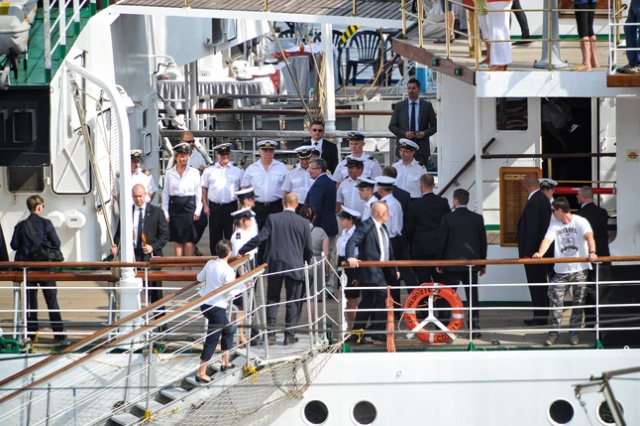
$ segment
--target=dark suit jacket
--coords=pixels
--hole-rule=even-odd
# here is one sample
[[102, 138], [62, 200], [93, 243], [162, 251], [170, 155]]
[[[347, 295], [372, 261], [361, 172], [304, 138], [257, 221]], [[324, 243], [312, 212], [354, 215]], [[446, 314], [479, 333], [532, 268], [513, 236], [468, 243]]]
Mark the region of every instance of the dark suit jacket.
[[447, 199], [432, 193], [426, 193], [420, 198], [412, 202], [409, 209], [405, 223], [404, 232], [410, 245], [410, 255], [418, 257], [428, 255], [435, 255], [437, 250], [438, 236], [442, 217], [450, 212], [451, 210]]
[[[324, 139], [322, 141], [322, 149], [321, 158], [327, 162], [327, 166], [328, 170], [332, 173], [334, 172], [336, 167], [340, 161], [339, 156], [338, 149], [337, 145]], [[312, 142], [310, 140], [310, 145]]]
[[[425, 131], [425, 138], [414, 140], [421, 147], [416, 156], [423, 166], [428, 166], [420, 161], [420, 157], [428, 157], [430, 153], [429, 137], [437, 132], [437, 118], [432, 104], [428, 101], [423, 99], [419, 99], [419, 106], [420, 112], [419, 123], [419, 127], [418, 131]], [[409, 100], [408, 98], [399, 102], [394, 105], [393, 113], [388, 128], [398, 138], [405, 138], [406, 132], [410, 130], [409, 121]]]
[[337, 191], [335, 182], [327, 175], [323, 174], [316, 179], [308, 191], [304, 204], [311, 205], [314, 209], [316, 215], [316, 219], [313, 224], [323, 229], [330, 238], [338, 234], [338, 227], [335, 214], [336, 198]]
[[[10, 245], [12, 249], [16, 251], [14, 261], [28, 261], [32, 260], [30, 256], [34, 246], [37, 244], [48, 244], [49, 246], [59, 248], [61, 244], [60, 240], [51, 221], [35, 214], [31, 213], [27, 219], [18, 223], [15, 228]], [[33, 227], [38, 241], [34, 242], [32, 238], [31, 233], [24, 221], [29, 221]]]
[[0, 261], [9, 261], [8, 252], [5, 239], [3, 230], [1, 226], [0, 227]]
[[518, 223], [518, 250], [520, 258], [530, 258], [538, 249], [546, 233], [549, 226], [552, 212], [550, 202], [548, 197], [538, 190], [531, 197], [526, 203]]
[[[360, 260], [372, 260], [379, 261], [381, 253], [381, 248], [373, 218], [357, 223], [354, 233], [348, 241], [346, 248], [346, 258], [354, 257], [355, 248], [358, 247], [358, 254], [357, 258]], [[363, 285], [374, 285], [385, 286], [392, 283], [396, 278], [392, 275], [398, 268], [366, 267], [357, 269], [356, 276]], [[389, 239], [389, 260], [395, 260], [391, 243]]]
[[313, 254], [312, 249], [310, 227], [308, 220], [301, 217], [291, 210], [285, 210], [279, 213], [271, 214], [267, 217], [265, 224], [260, 230], [259, 234], [250, 240], [239, 250], [240, 255], [247, 253], [266, 241], [267, 245], [265, 252], [264, 260], [268, 265], [268, 273], [294, 269], [296, 270], [283, 274], [301, 282], [304, 278], [304, 261], [310, 261]]
[[608, 243], [608, 214], [606, 210], [596, 205], [591, 201], [580, 208], [576, 213], [577, 214], [587, 219], [590, 224], [593, 231], [596, 247], [596, 252], [597, 256], [609, 256], [610, 254]]
[[[170, 236], [169, 227], [163, 212], [160, 208], [147, 203], [146, 205], [144, 221], [144, 234], [147, 244], [153, 246], [153, 256], [163, 256], [163, 248], [169, 240]], [[141, 261], [148, 261], [152, 256], [136, 253], [136, 260]], [[114, 240], [116, 244], [120, 244], [120, 222], [118, 225]]]
[[[487, 259], [487, 243], [486, 232], [483, 217], [479, 214], [470, 211], [466, 208], [456, 208], [453, 212], [446, 214], [442, 219], [438, 240], [438, 249], [436, 255], [436, 259], [450, 260], [467, 259]], [[466, 267], [463, 266], [459, 267], [449, 267], [444, 269], [451, 271], [467, 271]], [[474, 266], [473, 270], [480, 270], [481, 266]]]

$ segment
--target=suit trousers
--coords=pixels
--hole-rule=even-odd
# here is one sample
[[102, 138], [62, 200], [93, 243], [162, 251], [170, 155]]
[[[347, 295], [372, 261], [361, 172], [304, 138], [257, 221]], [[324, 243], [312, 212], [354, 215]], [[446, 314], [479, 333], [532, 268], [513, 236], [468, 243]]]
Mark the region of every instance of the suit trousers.
[[[146, 290], [148, 295], [148, 303], [152, 304], [162, 299], [163, 298], [162, 281], [148, 281], [148, 289]], [[137, 261], [147, 262], [151, 259], [151, 255], [146, 255], [140, 250], [134, 248], [134, 253]], [[156, 319], [160, 317], [165, 315], [165, 310], [164, 306], [160, 306], [154, 311], [154, 315], [153, 319]]]
[[237, 201], [225, 204], [220, 204], [209, 201], [210, 215], [208, 219], [209, 229], [209, 237], [210, 251], [212, 255], [215, 255], [215, 248], [218, 242], [222, 239], [230, 239], [233, 232], [234, 217], [230, 214], [236, 210], [237, 210]]
[[[366, 329], [375, 332], [379, 337], [383, 337], [383, 333], [386, 328], [386, 309], [385, 305], [386, 293], [386, 287], [381, 286], [380, 290], [361, 290], [362, 297], [358, 307], [354, 323], [354, 330]], [[360, 287], [374, 287], [375, 285], [364, 283], [360, 283]], [[374, 311], [364, 311], [366, 310], [376, 310]], [[369, 321], [369, 327], [366, 326]]]
[[[285, 337], [293, 338], [295, 333], [293, 327], [297, 325], [298, 315], [300, 311], [302, 304], [299, 300], [302, 294], [303, 280], [296, 280], [288, 276], [277, 275], [277, 276], [268, 276], [267, 299], [268, 306], [266, 311], [267, 317], [267, 324], [271, 330], [277, 321], [278, 305], [273, 305], [280, 302], [281, 293], [283, 281], [285, 286], [286, 295], [285, 332]], [[271, 332], [275, 332], [273, 329]]]
[[207, 334], [205, 339], [202, 353], [200, 359], [206, 363], [211, 359], [216, 348], [221, 335], [222, 335], [221, 347], [222, 351], [230, 349], [233, 345], [233, 336], [234, 332], [233, 328], [228, 327], [229, 322], [226, 315], [226, 309], [219, 307], [204, 304], [200, 306], [202, 314], [208, 319]]
[[[53, 281], [40, 281], [38, 282], [31, 282], [27, 284], [30, 286], [40, 286], [42, 290], [47, 307], [49, 310], [49, 316], [51, 328], [55, 334], [54, 337], [58, 340], [63, 340], [65, 337], [63, 333], [64, 329], [57, 299], [57, 294], [56, 283]], [[31, 311], [28, 314], [28, 323], [27, 330], [30, 332], [35, 332], [39, 330], [38, 315], [38, 307], [37, 288], [31, 288], [27, 290], [27, 309]]]
[[208, 221], [206, 214], [204, 214], [204, 208], [200, 211], [199, 220], [196, 222], [194, 222], [194, 229], [196, 234], [194, 244], [198, 244], [207, 227]]
[[[415, 268], [417, 275], [418, 281], [418, 285], [429, 282], [438, 282], [442, 280], [442, 276], [436, 271], [436, 267], [432, 266], [426, 267], [417, 267]], [[435, 254], [423, 254], [419, 255], [416, 255], [411, 258], [414, 260], [435, 260]]]
[[[532, 302], [533, 312], [533, 319], [546, 321], [549, 314], [548, 310], [546, 309], [549, 305], [549, 300], [547, 294], [548, 285], [538, 285], [536, 286], [529, 286], [529, 290]], [[527, 281], [529, 284], [538, 283], [544, 283], [548, 282], [547, 277], [547, 265], [543, 264], [531, 264], [527, 265], [524, 265]]]
[[[404, 236], [400, 235], [390, 239], [391, 244], [394, 254], [395, 260], [409, 260], [409, 252], [408, 245]], [[398, 269], [401, 279], [403, 280], [406, 287], [415, 287], [418, 285], [416, 275], [411, 267], [399, 267]], [[394, 280], [395, 284], [391, 283], [394, 287], [390, 292], [395, 303], [400, 303], [401, 300], [400, 295], [400, 280]], [[410, 288], [406, 288], [408, 294], [414, 289]], [[396, 314], [400, 314], [398, 311]]]
[[[472, 320], [473, 328], [479, 328], [479, 310], [473, 309], [479, 306], [478, 288], [475, 286], [470, 289], [469, 285], [469, 271], [448, 271], [443, 274], [443, 283], [450, 287], [454, 287], [461, 283], [463, 284], [467, 301], [466, 305], [467, 307], [471, 306], [471, 312], [470, 316]], [[471, 283], [478, 284], [478, 271], [472, 271]], [[471, 293], [471, 298], [470, 295], [470, 290], [472, 290]], [[469, 303], [471, 300], [471, 305]]]

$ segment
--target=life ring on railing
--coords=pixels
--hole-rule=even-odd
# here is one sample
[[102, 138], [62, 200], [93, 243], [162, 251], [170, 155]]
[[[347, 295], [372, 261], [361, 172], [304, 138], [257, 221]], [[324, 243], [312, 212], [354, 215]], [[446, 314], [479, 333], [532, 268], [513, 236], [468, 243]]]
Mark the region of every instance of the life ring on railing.
[[[405, 303], [406, 310], [404, 314], [405, 322], [410, 331], [416, 335], [422, 342], [439, 344], [446, 342], [455, 337], [455, 332], [461, 329], [464, 324], [464, 313], [462, 301], [454, 289], [443, 284], [435, 282], [421, 284], [419, 288], [414, 289], [409, 295]], [[415, 330], [421, 323], [416, 314], [415, 309], [424, 306], [423, 300], [432, 296], [442, 298], [452, 307], [450, 320], [446, 327], [450, 332], [440, 331], [428, 331], [423, 328], [419, 330]], [[438, 320], [434, 317], [430, 322], [435, 322]], [[432, 313], [430, 310], [429, 314], [431, 317]]]

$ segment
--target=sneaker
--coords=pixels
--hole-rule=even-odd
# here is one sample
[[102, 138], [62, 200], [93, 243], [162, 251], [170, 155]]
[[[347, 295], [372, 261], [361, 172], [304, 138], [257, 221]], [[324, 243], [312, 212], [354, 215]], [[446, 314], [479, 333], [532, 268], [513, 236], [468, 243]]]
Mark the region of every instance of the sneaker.
[[640, 67], [638, 66], [632, 66], [629, 64], [624, 66], [617, 69], [616, 72], [622, 74], [640, 74]]
[[550, 335], [548, 339], [545, 341], [545, 345], [548, 346], [552, 346], [557, 343], [558, 337], [557, 335]]
[[578, 335], [572, 335], [570, 338], [570, 344], [576, 346], [574, 345], [578, 345], [580, 343], [580, 339]]

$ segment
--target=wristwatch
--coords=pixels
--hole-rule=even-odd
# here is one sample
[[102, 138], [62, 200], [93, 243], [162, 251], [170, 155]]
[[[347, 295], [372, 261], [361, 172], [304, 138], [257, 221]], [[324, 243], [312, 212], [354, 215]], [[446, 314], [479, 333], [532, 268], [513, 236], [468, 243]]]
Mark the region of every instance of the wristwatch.
[[589, 254], [594, 254], [597, 252], [594, 250], [590, 251], [589, 250]]

